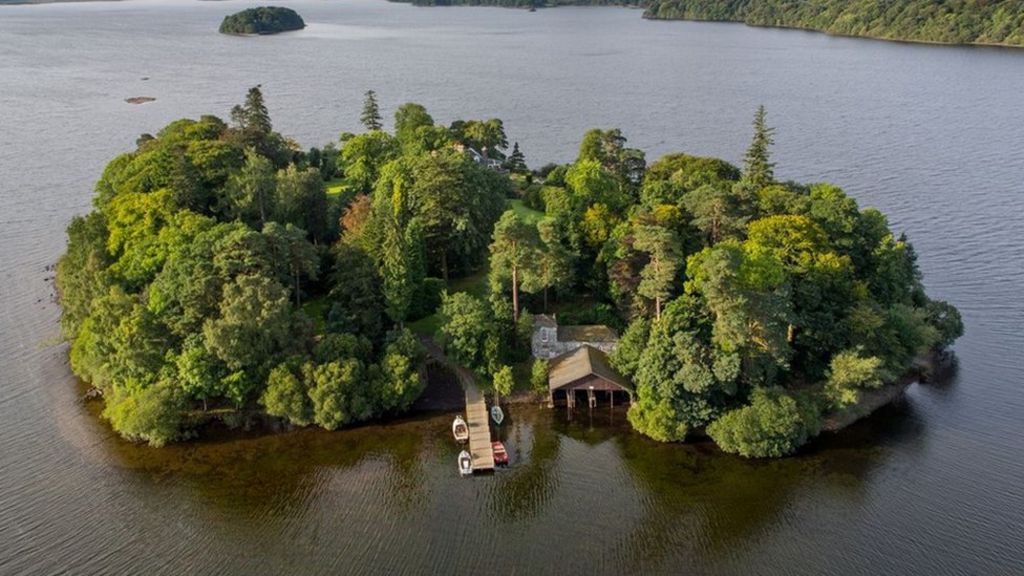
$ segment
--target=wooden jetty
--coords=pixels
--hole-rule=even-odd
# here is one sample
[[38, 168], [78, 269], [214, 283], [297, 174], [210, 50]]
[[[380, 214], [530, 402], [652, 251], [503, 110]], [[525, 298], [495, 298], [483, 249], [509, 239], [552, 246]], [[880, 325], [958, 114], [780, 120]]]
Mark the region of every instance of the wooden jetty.
[[469, 442], [474, 471], [479, 470], [492, 470], [495, 466], [489, 422], [489, 416], [484, 395], [475, 384], [470, 376], [468, 382], [464, 381], [460, 374], [460, 379], [463, 383], [466, 399], [466, 418], [470, 433]]
[[493, 470], [495, 466], [489, 420], [489, 415], [484, 394], [476, 385], [472, 374], [469, 370], [450, 361], [441, 349], [433, 339], [423, 337], [421, 340], [429, 355], [436, 361], [446, 366], [454, 372], [465, 393], [466, 420], [469, 431], [469, 450], [471, 457], [474, 471]]

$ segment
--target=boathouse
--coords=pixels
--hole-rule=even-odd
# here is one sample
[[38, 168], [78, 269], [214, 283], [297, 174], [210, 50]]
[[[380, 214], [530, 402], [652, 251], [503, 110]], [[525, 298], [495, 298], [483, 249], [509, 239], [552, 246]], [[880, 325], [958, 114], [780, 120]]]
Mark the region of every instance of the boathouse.
[[626, 396], [632, 402], [633, 386], [611, 366], [607, 354], [598, 348], [585, 344], [573, 351], [565, 353], [551, 361], [549, 372], [549, 404], [553, 405], [557, 395], [564, 395], [567, 408], [575, 408], [578, 394], [586, 394], [588, 406], [592, 407], [596, 405], [599, 394], [608, 398], [610, 406], [614, 404], [616, 394]]

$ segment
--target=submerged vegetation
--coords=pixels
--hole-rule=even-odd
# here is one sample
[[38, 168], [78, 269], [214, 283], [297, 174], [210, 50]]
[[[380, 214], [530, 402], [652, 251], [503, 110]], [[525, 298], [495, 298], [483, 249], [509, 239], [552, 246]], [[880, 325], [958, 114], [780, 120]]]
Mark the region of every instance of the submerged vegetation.
[[110, 162], [97, 184], [93, 211], [68, 225], [69, 248], [58, 264], [63, 333], [71, 343], [71, 369], [103, 394], [104, 415], [122, 436], [158, 445], [184, 437], [211, 418], [238, 424], [260, 415], [298, 426], [338, 427], [407, 410], [423, 389], [423, 351], [411, 328], [440, 340], [449, 355], [505, 396], [519, 379], [521, 388], [545, 389], [548, 363], [528, 363], [533, 311], [555, 311], [580, 323], [608, 323], [625, 331], [612, 362], [638, 389], [628, 418], [636, 430], [660, 441], [681, 441], [704, 429], [724, 450], [750, 456], [786, 455], [818, 433], [822, 414], [855, 405], [860, 395], [904, 373], [917, 353], [950, 344], [963, 330], [956, 309], [925, 296], [910, 243], [891, 232], [881, 212], [862, 208], [833, 185], [777, 182], [770, 156], [773, 133], [761, 108], [743, 169], [717, 159], [670, 153], [648, 166], [643, 152], [629, 147], [619, 129], [587, 131], [573, 163], [530, 171], [517, 142], [510, 146], [501, 120], [459, 120], [440, 126], [420, 104], [406, 103], [395, 111], [393, 133], [386, 132], [375, 94], [369, 91], [361, 117], [366, 132], [342, 134], [338, 143], [305, 150], [275, 132], [258, 86], [225, 122], [213, 116], [175, 121]]
[[293, 10], [288, 8], [269, 6], [263, 6], [249, 9], [224, 17], [218, 32], [226, 34], [243, 35], [257, 34], [262, 35], [303, 29], [305, 24], [302, 18]]

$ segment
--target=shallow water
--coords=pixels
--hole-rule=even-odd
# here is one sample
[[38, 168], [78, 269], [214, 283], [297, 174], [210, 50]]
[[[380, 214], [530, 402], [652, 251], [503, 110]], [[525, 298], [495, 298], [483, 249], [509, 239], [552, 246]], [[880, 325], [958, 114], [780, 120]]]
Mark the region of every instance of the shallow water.
[[[218, 22], [243, 2], [124, 2], [2, 7], [0, 16], [0, 574], [146, 574], [411, 573], [490, 571], [501, 573], [1014, 574], [1024, 570], [1024, 445], [1021, 441], [1024, 243], [1017, 228], [1024, 214], [1024, 51], [905, 45], [734, 25], [643, 21], [637, 11], [597, 8], [518, 11], [495, 9], [422, 9], [370, 0], [290, 3], [311, 25], [303, 32], [257, 39], [216, 35]], [[738, 160], [749, 138], [749, 118], [762, 102], [777, 130], [776, 158], [781, 178], [835, 181], [866, 206], [880, 207], [914, 241], [930, 294], [953, 301], [964, 313], [968, 334], [956, 345], [960, 369], [948, 382], [911, 388], [904, 402], [842, 434], [818, 441], [798, 457], [760, 464], [723, 456], [706, 446], [662, 446], [628, 433], [622, 414], [580, 412], [571, 422], [563, 413], [514, 406], [506, 426], [516, 466], [507, 472], [470, 480], [458, 479], [444, 415], [331, 434], [309, 431], [266, 437], [240, 437], [154, 450], [120, 442], [94, 415], [69, 373], [45, 270], [62, 252], [66, 221], [89, 208], [92, 185], [107, 160], [174, 118], [212, 112], [223, 116], [256, 83], [262, 84], [277, 129], [308, 146], [322, 144], [357, 126], [363, 91], [374, 88], [387, 112], [406, 100], [422, 102], [440, 122], [460, 117], [501, 117], [532, 165], [570, 160], [587, 127], [620, 127], [650, 158], [677, 150]], [[132, 107], [124, 98], [153, 95], [157, 101]]]

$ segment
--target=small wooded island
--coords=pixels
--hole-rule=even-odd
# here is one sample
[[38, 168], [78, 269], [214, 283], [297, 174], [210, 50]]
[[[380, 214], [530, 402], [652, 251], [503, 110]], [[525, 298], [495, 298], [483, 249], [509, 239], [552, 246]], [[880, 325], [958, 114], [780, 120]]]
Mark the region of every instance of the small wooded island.
[[232, 111], [230, 124], [212, 116], [175, 121], [110, 162], [97, 183], [93, 211], [72, 221], [57, 276], [72, 370], [102, 396], [104, 416], [123, 437], [156, 445], [189, 437], [211, 420], [237, 426], [256, 419], [331, 429], [407, 411], [425, 387], [424, 344], [440, 343], [451, 360], [472, 371], [481, 385], [507, 394], [514, 387], [547, 396], [557, 374], [531, 344], [550, 317], [566, 324], [604, 325], [574, 339], [623, 334], [608, 352], [590, 352], [604, 374], [630, 391], [629, 421], [637, 431], [660, 441], [683, 441], [706, 432], [724, 451], [755, 457], [786, 456], [820, 432], [824, 418], [857, 413], [865, 396], [908, 373], [916, 356], [950, 345], [964, 330], [956, 308], [925, 295], [913, 248], [876, 209], [864, 209], [834, 185], [779, 182], [769, 156], [773, 135], [760, 108], [742, 169], [722, 160], [676, 153], [651, 162], [616, 129], [587, 131], [574, 162], [529, 170], [517, 143], [510, 148], [501, 120], [460, 120], [440, 126], [420, 104], [403, 104], [395, 113], [393, 134], [383, 130], [374, 94], [368, 93], [362, 119], [367, 132], [342, 135], [339, 143], [306, 150], [274, 131], [258, 86]]
[[263, 6], [248, 9], [225, 17], [220, 26], [219, 32], [224, 34], [241, 35], [266, 35], [289, 31], [301, 30], [305, 27], [305, 23], [299, 14], [288, 8], [269, 6]]

